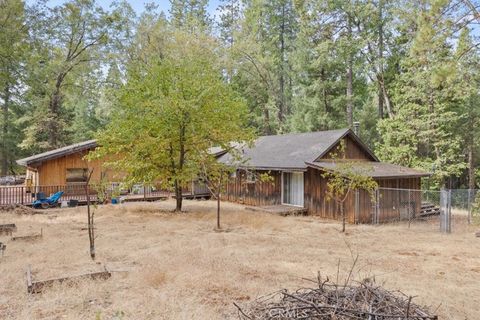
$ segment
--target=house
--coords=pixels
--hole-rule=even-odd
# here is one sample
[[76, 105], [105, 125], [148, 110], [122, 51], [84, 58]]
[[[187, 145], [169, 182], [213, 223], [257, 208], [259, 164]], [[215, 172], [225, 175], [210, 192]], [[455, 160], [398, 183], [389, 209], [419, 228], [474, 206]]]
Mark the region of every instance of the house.
[[[88, 140], [28, 157], [23, 159], [17, 160], [18, 164], [26, 167], [26, 177], [25, 184], [27, 192], [32, 194], [40, 192], [46, 194], [50, 194], [57, 191], [63, 191], [72, 198], [78, 198], [74, 195], [85, 194], [84, 187], [89, 175], [89, 171], [93, 170], [90, 182], [95, 185], [101, 181], [116, 185], [123, 179], [122, 173], [117, 172], [104, 166], [105, 159], [88, 160], [84, 157], [96, 148], [97, 144], [96, 140]], [[123, 193], [143, 194], [148, 193], [151, 200], [159, 197], [163, 197], [169, 193], [150, 186], [147, 189], [140, 185], [136, 185], [130, 190], [124, 190]], [[184, 187], [183, 194], [188, 197], [201, 196], [209, 195], [208, 189], [202, 184], [195, 180], [188, 185]]]
[[103, 162], [99, 160], [91, 161], [87, 161], [84, 157], [97, 146], [96, 140], [90, 140], [79, 143], [38, 154], [23, 159], [17, 160], [17, 164], [21, 165], [26, 167], [26, 184], [34, 186], [60, 186], [80, 184], [86, 182], [88, 169], [93, 169], [92, 177], [92, 181], [99, 181], [101, 177], [107, 175], [110, 181], [114, 178], [113, 173], [106, 170], [101, 166]]
[[[234, 161], [229, 154], [216, 150], [219, 161], [238, 167], [227, 186], [225, 198], [230, 201], [239, 202], [249, 205], [258, 206], [287, 205], [305, 208], [308, 214], [334, 219], [340, 219], [337, 203], [327, 196], [327, 179], [323, 176], [326, 170], [335, 170], [335, 162], [331, 160], [333, 154], [342, 141], [344, 141], [346, 159], [352, 160], [354, 165], [368, 168], [364, 173], [371, 176], [381, 188], [410, 189], [421, 189], [421, 177], [429, 176], [428, 173], [380, 161], [352, 130], [348, 129], [266, 136], [259, 137], [252, 147], [243, 148], [241, 162]], [[350, 193], [344, 205], [348, 223], [372, 223], [372, 205], [371, 196], [365, 191], [360, 190]], [[397, 193], [390, 199], [382, 199], [382, 203], [392, 209], [383, 211], [382, 220], [395, 219], [399, 217], [398, 208], [403, 205], [412, 206], [415, 212], [420, 212], [421, 200], [417, 195], [414, 199], [403, 199], [402, 193]], [[261, 174], [268, 174], [273, 181], [263, 181], [257, 177]]]
[[[334, 219], [340, 219], [337, 204], [326, 195], [327, 187], [327, 179], [323, 176], [325, 171], [334, 170], [336, 164], [332, 159], [333, 154], [343, 140], [345, 148], [345, 157], [358, 167], [369, 167], [365, 173], [371, 176], [381, 188], [408, 189], [421, 189], [421, 177], [428, 177], [429, 173], [387, 163], [381, 162], [351, 129], [342, 129], [326, 131], [266, 136], [259, 137], [252, 146], [241, 148], [243, 160], [234, 162], [230, 154], [219, 148], [212, 148], [211, 152], [223, 163], [234, 166], [236, 170], [227, 184], [224, 199], [254, 206], [284, 205], [302, 208], [309, 214]], [[102, 177], [109, 182], [120, 181], [122, 177], [110, 170], [105, 169], [101, 160], [88, 161], [83, 158], [97, 147], [95, 139], [79, 143], [18, 160], [17, 163], [27, 167], [26, 185], [46, 193], [47, 186], [59, 186], [68, 193], [82, 192], [81, 186], [85, 184], [88, 170], [93, 169], [92, 181], [99, 181]], [[364, 191], [358, 190], [349, 195], [344, 205], [348, 223], [370, 223], [372, 219], [372, 203], [370, 195]], [[401, 193], [387, 193], [381, 203], [385, 206], [382, 211], [382, 220], [397, 219], [401, 209], [407, 207], [415, 212], [420, 212], [421, 198], [417, 192], [414, 197], [406, 196]], [[204, 194], [209, 191], [197, 181], [192, 181], [191, 185], [185, 187], [184, 194]], [[257, 178], [262, 174], [268, 174], [270, 182]]]

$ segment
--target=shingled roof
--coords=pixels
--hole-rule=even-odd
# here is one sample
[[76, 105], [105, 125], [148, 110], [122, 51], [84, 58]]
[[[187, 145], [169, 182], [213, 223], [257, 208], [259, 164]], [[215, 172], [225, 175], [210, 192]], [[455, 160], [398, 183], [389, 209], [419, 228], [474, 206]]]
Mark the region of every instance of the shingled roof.
[[[361, 174], [375, 178], [381, 179], [382, 178], [395, 178], [418, 177], [426, 177], [431, 175], [429, 173], [422, 171], [389, 163], [381, 162], [359, 161], [357, 165], [352, 168], [353, 170], [357, 170], [359, 174]], [[329, 171], [335, 171], [337, 164], [331, 161], [327, 161], [323, 162], [315, 162], [307, 163], [309, 166]]]
[[[296, 133], [279, 135], [263, 136], [259, 137], [251, 148], [247, 147], [243, 148], [243, 158], [240, 166], [261, 169], [284, 169], [305, 170], [307, 167], [307, 162], [312, 162], [324, 155], [334, 147], [340, 139], [348, 135], [363, 147], [364, 150], [371, 156], [371, 160], [378, 161], [376, 157], [350, 129], [333, 130], [304, 133]], [[229, 164], [233, 162], [232, 158], [229, 154], [225, 154], [219, 157], [219, 161]]]
[[64, 156], [76, 153], [78, 152], [95, 148], [97, 144], [96, 140], [89, 140], [80, 143], [74, 144], [42, 153], [35, 155], [22, 159], [17, 160], [17, 164], [25, 166], [29, 166], [33, 164], [42, 162], [43, 161], [55, 159]]

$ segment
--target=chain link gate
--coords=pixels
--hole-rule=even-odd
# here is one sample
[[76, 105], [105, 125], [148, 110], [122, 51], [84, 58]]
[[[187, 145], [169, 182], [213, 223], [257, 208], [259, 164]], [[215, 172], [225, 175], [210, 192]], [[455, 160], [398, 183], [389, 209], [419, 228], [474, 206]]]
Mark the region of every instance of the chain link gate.
[[451, 202], [451, 190], [441, 190], [440, 193], [440, 231], [444, 233], [451, 233], [452, 229], [452, 225]]

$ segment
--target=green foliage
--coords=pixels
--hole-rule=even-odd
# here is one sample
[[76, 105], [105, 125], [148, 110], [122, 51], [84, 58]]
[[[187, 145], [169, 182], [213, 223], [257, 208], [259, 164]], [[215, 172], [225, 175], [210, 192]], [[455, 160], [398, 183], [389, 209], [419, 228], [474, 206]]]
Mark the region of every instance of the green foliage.
[[393, 117], [380, 121], [378, 128], [383, 141], [377, 145], [379, 156], [383, 159], [399, 164], [423, 169], [429, 171], [435, 170], [433, 178], [437, 188], [442, 187], [449, 176], [459, 176], [466, 167], [461, 146], [461, 136], [458, 131], [458, 127], [461, 116], [459, 112], [459, 95], [454, 94], [457, 70], [451, 46], [448, 42], [448, 36], [451, 32], [451, 24], [447, 23], [440, 33], [435, 27], [435, 21], [441, 18], [442, 10], [449, 6], [446, 2], [443, 6], [433, 6], [428, 10], [419, 12], [417, 24], [418, 31], [411, 45], [407, 56], [402, 63], [403, 72], [396, 80], [393, 100], [396, 106], [396, 111]]
[[[213, 57], [208, 63], [218, 72], [220, 81], [236, 92], [235, 99], [246, 104], [249, 113], [248, 124], [261, 134], [334, 129], [351, 125], [352, 121], [361, 121], [361, 137], [383, 160], [434, 172], [431, 188], [474, 186], [480, 148], [479, 67], [479, 48], [476, 27], [478, 16], [468, 1], [436, 0], [417, 1], [409, 0], [348, 1], [344, 0], [221, 0], [217, 19], [212, 18], [207, 0], [170, 0], [170, 16], [160, 12], [155, 4], [148, 4], [138, 17], [126, 1], [115, 1], [108, 9], [92, 0], [69, 0], [57, 5], [46, 5], [45, 1], [0, 0], [0, 138], [1, 174], [11, 172], [16, 158], [91, 138], [114, 118], [124, 114], [126, 101], [137, 94], [142, 102], [149, 93], [135, 90], [134, 83], [154, 90], [155, 79], [151, 74], [155, 67], [163, 64], [164, 58], [183, 58], [184, 51], [172, 48], [176, 32], [185, 32], [184, 42], [204, 40]], [[126, 86], [133, 91], [125, 95]]]
[[[160, 182], [164, 187], [176, 189], [177, 197], [183, 186], [190, 182], [203, 168], [211, 174], [212, 170], [220, 172], [221, 168], [215, 165], [209, 149], [214, 146], [219, 146], [229, 150], [231, 141], [249, 141], [253, 138], [251, 130], [245, 128], [247, 117], [247, 111], [243, 102], [228, 85], [222, 81], [221, 71], [216, 64], [215, 42], [208, 36], [198, 36], [194, 40], [185, 32], [163, 28], [160, 33], [169, 35], [161, 48], [144, 48], [149, 51], [147, 62], [139, 61], [129, 64], [128, 81], [119, 90], [119, 107], [110, 124], [98, 136], [100, 146], [91, 157], [98, 157], [116, 155], [108, 164], [126, 174], [126, 180], [132, 182]], [[177, 205], [177, 210], [181, 210], [181, 200]], [[164, 28], [163, 24], [156, 27]]]
[[16, 158], [22, 154], [16, 145], [22, 140], [22, 132], [23, 126], [19, 121], [24, 111], [22, 84], [25, 76], [24, 71], [28, 46], [28, 37], [26, 24], [25, 9], [23, 1], [15, 0], [4, 0], [0, 2], [0, 176], [14, 173]]
[[357, 161], [346, 159], [345, 154], [345, 143], [343, 139], [332, 155], [331, 160], [334, 164], [334, 169], [325, 172], [321, 175], [327, 180], [327, 188], [326, 193], [327, 197], [334, 200], [339, 206], [340, 212], [343, 222], [343, 231], [345, 231], [345, 219], [344, 203], [351, 191], [358, 190], [364, 190], [369, 193], [373, 202], [374, 200], [374, 192], [378, 187], [378, 185], [369, 174], [372, 169], [368, 164], [361, 161]]
[[345, 144], [343, 139], [332, 155], [331, 160], [335, 165], [335, 169], [330, 171], [326, 171], [322, 176], [327, 179], [327, 196], [339, 203], [343, 203], [346, 199], [352, 190], [366, 190], [372, 197], [374, 192], [378, 187], [378, 185], [369, 174], [371, 172], [372, 168], [360, 161], [349, 160], [345, 158]]

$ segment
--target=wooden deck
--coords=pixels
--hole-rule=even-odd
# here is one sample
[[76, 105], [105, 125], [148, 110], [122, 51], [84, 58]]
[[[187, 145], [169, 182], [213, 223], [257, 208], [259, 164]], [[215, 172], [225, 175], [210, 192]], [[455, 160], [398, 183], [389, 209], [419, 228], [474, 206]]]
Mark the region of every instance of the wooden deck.
[[264, 212], [281, 215], [281, 216], [298, 215], [306, 215], [307, 213], [307, 209], [303, 207], [294, 206], [288, 205], [273, 205], [269, 206], [248, 206], [244, 208], [251, 211], [257, 211]]
[[[33, 187], [19, 186], [0, 186], [0, 206], [19, 205], [31, 206], [40, 193], [47, 197], [56, 192], [61, 191], [65, 191], [59, 202], [74, 200], [78, 201], [78, 205], [85, 205], [87, 201], [83, 185], [59, 185], [57, 186], [37, 186]], [[138, 188], [127, 193], [119, 195], [123, 201], [129, 202], [134, 201], [152, 201], [165, 200], [170, 197], [174, 197], [174, 193], [166, 190], [152, 190], [149, 188], [138, 189]], [[183, 198], [188, 199], [209, 199], [211, 195], [206, 188], [193, 184], [192, 187], [183, 191]], [[92, 185], [90, 188], [90, 200], [92, 203], [97, 202], [97, 194]]]

